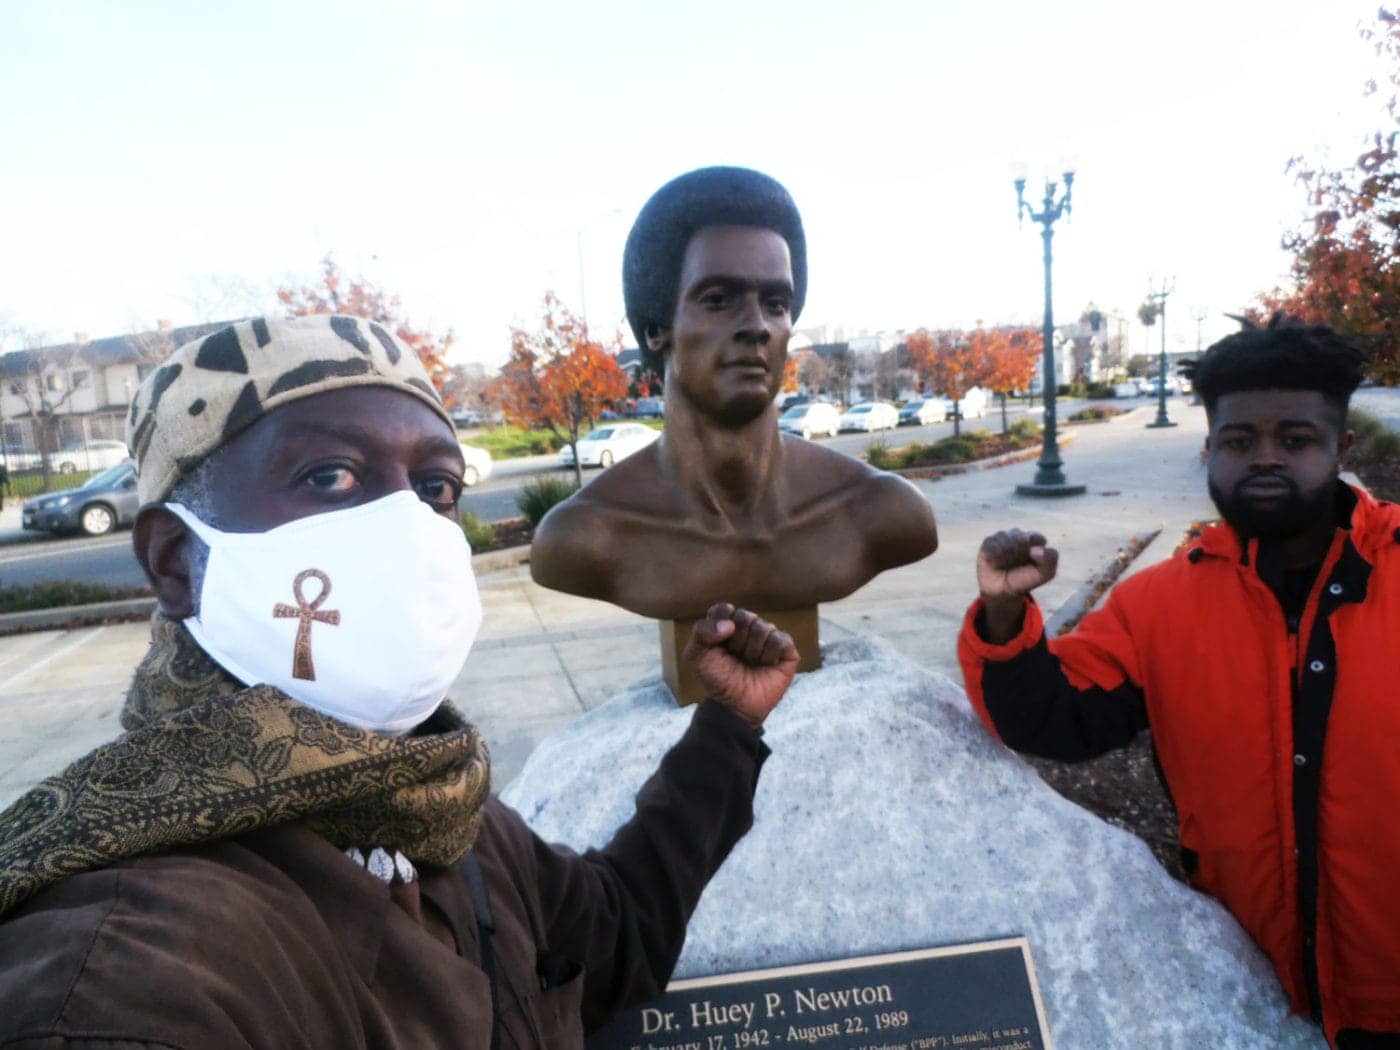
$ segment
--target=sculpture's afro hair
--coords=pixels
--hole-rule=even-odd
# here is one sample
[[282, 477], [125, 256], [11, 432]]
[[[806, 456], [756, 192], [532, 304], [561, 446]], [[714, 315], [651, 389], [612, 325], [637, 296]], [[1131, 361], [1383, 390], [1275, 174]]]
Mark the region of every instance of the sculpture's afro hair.
[[648, 366], [660, 372], [660, 360], [647, 348], [647, 329], [670, 327], [678, 299], [680, 270], [687, 246], [696, 233], [707, 227], [735, 225], [768, 228], [783, 236], [789, 248], [794, 284], [791, 314], [795, 321], [803, 306], [807, 284], [806, 245], [800, 215], [788, 191], [773, 178], [750, 169], [734, 167], [708, 167], [685, 173], [662, 186], [643, 206], [629, 234], [623, 257], [623, 288], [627, 319]]
[[1213, 416], [1217, 400], [1226, 394], [1265, 389], [1308, 390], [1319, 392], [1339, 410], [1339, 421], [1344, 420], [1351, 395], [1363, 379], [1366, 356], [1353, 340], [1325, 326], [1308, 324], [1278, 312], [1263, 326], [1241, 317], [1243, 329], [1214, 343], [1188, 371], [1209, 415]]

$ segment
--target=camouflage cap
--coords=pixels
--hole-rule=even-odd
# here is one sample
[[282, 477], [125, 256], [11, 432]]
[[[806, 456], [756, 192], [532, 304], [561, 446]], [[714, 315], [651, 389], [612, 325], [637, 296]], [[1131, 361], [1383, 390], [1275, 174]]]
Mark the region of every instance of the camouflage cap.
[[139, 497], [143, 503], [164, 500], [182, 475], [274, 407], [318, 393], [353, 386], [385, 386], [408, 393], [429, 405], [451, 429], [453, 423], [416, 354], [379, 323], [344, 315], [311, 315], [290, 319], [257, 318], [236, 323], [178, 348], [168, 360], [147, 377], [133, 399], [127, 423], [127, 442], [137, 466]]

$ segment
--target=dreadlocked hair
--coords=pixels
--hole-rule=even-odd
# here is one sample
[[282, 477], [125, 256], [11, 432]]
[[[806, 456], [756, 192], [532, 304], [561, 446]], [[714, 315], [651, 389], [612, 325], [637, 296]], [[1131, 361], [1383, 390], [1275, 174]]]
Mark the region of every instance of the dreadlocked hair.
[[1324, 325], [1308, 325], [1297, 318], [1276, 312], [1264, 326], [1239, 316], [1243, 329], [1212, 344], [1187, 372], [1211, 417], [1219, 397], [1232, 393], [1268, 389], [1317, 391], [1338, 411], [1339, 423], [1345, 419], [1350, 397], [1363, 378], [1366, 355], [1353, 340]]

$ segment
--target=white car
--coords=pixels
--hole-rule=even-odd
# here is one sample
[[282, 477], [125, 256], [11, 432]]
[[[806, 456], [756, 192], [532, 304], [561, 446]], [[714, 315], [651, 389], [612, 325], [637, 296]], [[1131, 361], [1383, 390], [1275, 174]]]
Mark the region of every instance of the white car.
[[129, 453], [124, 442], [116, 440], [101, 439], [65, 447], [51, 454], [50, 461], [52, 469], [65, 475], [81, 471], [100, 471], [119, 465], [128, 459]]
[[[989, 399], [986, 391], [978, 387], [973, 387], [967, 391], [957, 404], [957, 414], [963, 419], [983, 418], [987, 415]], [[944, 396], [939, 399], [945, 406], [946, 418], [951, 419], [955, 415], [953, 403], [948, 397]]]
[[492, 472], [492, 460], [488, 451], [463, 443], [459, 443], [465, 463], [463, 478], [464, 487], [471, 487], [491, 476]]
[[895, 429], [898, 425], [898, 411], [892, 404], [878, 401], [861, 402], [852, 407], [840, 417], [839, 426], [840, 431], [853, 430], [869, 432], [886, 429]]
[[816, 434], [825, 434], [830, 437], [836, 436], [840, 428], [840, 415], [834, 405], [823, 402], [807, 402], [788, 409], [779, 417], [778, 426], [780, 430], [800, 435], [805, 439], [810, 439]]
[[[606, 468], [644, 448], [659, 438], [661, 432], [649, 426], [632, 423], [616, 423], [597, 428], [578, 440], [579, 461], [582, 466], [597, 466]], [[559, 450], [559, 459], [561, 466], [572, 467], [574, 463], [572, 448], [567, 444]]]
[[908, 401], [899, 411], [899, 421], [901, 425], [910, 424], [922, 426], [945, 421], [948, 415], [948, 406], [940, 399], [931, 397]]

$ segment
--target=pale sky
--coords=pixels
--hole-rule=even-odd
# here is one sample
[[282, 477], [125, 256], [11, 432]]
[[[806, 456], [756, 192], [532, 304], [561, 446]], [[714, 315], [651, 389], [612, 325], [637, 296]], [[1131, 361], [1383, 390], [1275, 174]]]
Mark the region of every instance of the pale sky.
[[1071, 321], [1088, 301], [1132, 317], [1152, 274], [1176, 276], [1167, 316], [1172, 350], [1195, 345], [1194, 310], [1207, 310], [1206, 341], [1234, 327], [1220, 316], [1277, 283], [1287, 270], [1278, 240], [1304, 203], [1284, 165], [1294, 153], [1348, 162], [1379, 123], [1378, 106], [1361, 93], [1374, 61], [1356, 28], [1374, 15], [1375, 0], [1069, 0], [1046, 2], [715, 2], [336, 3], [3, 2], [0, 27], [0, 331], [19, 328], [64, 342], [78, 331], [107, 336], [169, 318], [178, 324], [271, 310], [277, 283], [312, 279], [325, 252], [399, 296], [416, 325], [457, 331], [459, 359], [498, 364], [508, 351], [508, 326], [531, 320], [550, 287], [604, 331], [624, 324], [619, 274], [623, 238], [643, 200], [670, 176], [709, 163], [743, 164], [771, 173], [791, 189], [808, 227], [810, 292], [799, 327], [826, 323], [874, 329], [1040, 321], [1043, 288], [1038, 227], [1018, 228], [1009, 163], [1077, 164], [1073, 220], [1055, 227], [1056, 321]]

